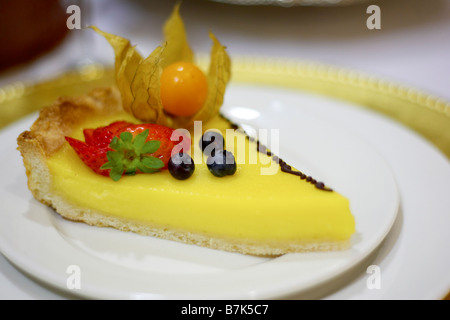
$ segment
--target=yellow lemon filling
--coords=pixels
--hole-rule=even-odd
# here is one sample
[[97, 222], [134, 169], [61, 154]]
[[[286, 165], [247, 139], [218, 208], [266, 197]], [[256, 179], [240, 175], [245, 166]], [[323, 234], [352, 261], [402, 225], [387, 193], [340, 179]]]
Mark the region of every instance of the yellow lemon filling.
[[[116, 182], [107, 177], [96, 174], [82, 162], [70, 146], [66, 144], [48, 159], [48, 165], [52, 178], [52, 186], [56, 193], [74, 205], [103, 213], [104, 215], [128, 219], [137, 222], [171, 230], [177, 230], [226, 239], [283, 243], [295, 242], [299, 243], [344, 241], [348, 240], [355, 231], [355, 221], [350, 211], [348, 199], [336, 192], [323, 191], [296, 176], [281, 171], [278, 164], [270, 160], [268, 156], [257, 151], [256, 144], [246, 139], [239, 139], [240, 133], [236, 133], [237, 140], [245, 143], [235, 143], [234, 155], [238, 159], [240, 154], [245, 153], [247, 161], [237, 161], [237, 170], [234, 175], [221, 178], [213, 176], [209, 171], [194, 136], [192, 137], [193, 143], [192, 157], [196, 163], [195, 172], [189, 179], [182, 181], [174, 179], [167, 170], [150, 174], [139, 174], [135, 176], [125, 176]], [[93, 128], [106, 125], [116, 120], [132, 120], [129, 115], [121, 114], [114, 117], [90, 120], [74, 131], [72, 137], [81, 138], [83, 128]], [[208, 122], [208, 128], [226, 128], [228, 123], [220, 118]], [[261, 168], [276, 165], [275, 174], [261, 174]], [[249, 163], [249, 159], [258, 159], [257, 163]]]

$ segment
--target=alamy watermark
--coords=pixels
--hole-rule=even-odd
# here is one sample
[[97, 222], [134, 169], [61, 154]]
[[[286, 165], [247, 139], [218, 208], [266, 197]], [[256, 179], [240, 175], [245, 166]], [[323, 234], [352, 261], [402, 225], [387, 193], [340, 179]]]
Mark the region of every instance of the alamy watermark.
[[77, 290], [81, 289], [81, 268], [77, 265], [69, 265], [66, 269], [66, 274], [68, 274], [68, 276], [66, 280], [66, 287], [71, 290]]
[[371, 5], [367, 7], [366, 12], [366, 13], [371, 15], [366, 19], [366, 25], [369, 30], [380, 29], [381, 29], [381, 10], [379, 6], [375, 5]]
[[[279, 129], [264, 129], [254, 130], [253, 134], [257, 136], [253, 138], [256, 142], [247, 148], [247, 139], [250, 139], [247, 134], [242, 132], [242, 129], [226, 129], [224, 137], [225, 144], [211, 144], [202, 151], [192, 152], [191, 148], [185, 149], [186, 144], [184, 141], [185, 138], [196, 143], [203, 139], [203, 132], [202, 121], [194, 121], [193, 140], [190, 131], [185, 129], [175, 129], [170, 139], [179, 143], [172, 149], [172, 154], [182, 153], [186, 153], [193, 159], [194, 163], [203, 163], [205, 158], [207, 158], [222, 150], [239, 150], [234, 159], [236, 164], [261, 164], [260, 171], [261, 175], [272, 175], [277, 173], [279, 165], [277, 161], [273, 161], [273, 157], [268, 155], [269, 149], [259, 141], [264, 141], [270, 144], [270, 155], [279, 155]], [[222, 134], [218, 129], [209, 129], [205, 131], [213, 131]], [[188, 160], [188, 158], [180, 158], [180, 161]], [[252, 152], [250, 148], [255, 148], [256, 152]]]
[[371, 265], [367, 267], [366, 272], [369, 275], [366, 281], [366, 286], [369, 290], [380, 289], [381, 289], [381, 268], [377, 265]]
[[66, 13], [71, 15], [67, 18], [66, 23], [66, 25], [69, 30], [80, 29], [81, 29], [81, 10], [79, 6], [77, 5], [69, 5], [67, 8]]
[[[381, 8], [377, 5], [369, 5], [366, 10], [366, 13], [371, 15], [366, 19], [366, 27], [370, 30], [377, 30], [381, 29]], [[66, 21], [66, 25], [69, 30], [81, 29], [81, 10], [79, 6], [74, 4], [67, 7], [66, 12], [69, 16]]]

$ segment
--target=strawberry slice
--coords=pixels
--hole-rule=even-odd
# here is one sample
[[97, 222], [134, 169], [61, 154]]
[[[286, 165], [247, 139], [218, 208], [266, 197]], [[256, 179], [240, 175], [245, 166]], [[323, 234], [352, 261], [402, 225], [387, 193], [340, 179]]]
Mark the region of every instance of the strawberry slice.
[[[155, 153], [151, 154], [154, 157], [161, 159], [164, 163], [166, 168], [169, 161], [172, 155], [172, 150], [179, 142], [175, 141], [171, 141], [171, 137], [174, 131], [174, 129], [164, 126], [156, 124], [137, 124], [135, 125], [131, 125], [124, 127], [122, 127], [121, 132], [130, 132], [135, 136], [143, 132], [148, 129], [149, 133], [146, 141], [156, 140], [161, 142], [159, 149]], [[183, 141], [182, 144], [186, 151], [190, 146], [190, 141]]]
[[94, 145], [99, 148], [108, 147], [113, 137], [120, 134], [122, 128], [126, 127], [130, 125], [130, 123], [123, 121], [114, 122], [107, 126], [94, 129], [88, 128], [90, 129], [84, 129], [83, 132], [85, 138], [85, 142], [90, 145]]
[[124, 174], [130, 175], [138, 173], [153, 172], [166, 169], [169, 161], [174, 151], [181, 148], [185, 151], [190, 149], [191, 142], [189, 137], [183, 136], [182, 142], [176, 141], [172, 141], [171, 138], [175, 130], [168, 127], [156, 124], [134, 124], [123, 121], [118, 121], [106, 126], [93, 129], [87, 128], [83, 130], [85, 142], [71, 137], [65, 137], [66, 140], [84, 163], [96, 173], [101, 175], [108, 176], [117, 181]]
[[107, 161], [107, 154], [108, 148], [100, 149], [93, 145], [88, 144], [82, 141], [69, 137], [65, 137], [66, 140], [75, 151], [82, 161], [90, 168], [95, 172], [102, 175], [108, 176], [110, 171], [101, 169], [102, 165]]

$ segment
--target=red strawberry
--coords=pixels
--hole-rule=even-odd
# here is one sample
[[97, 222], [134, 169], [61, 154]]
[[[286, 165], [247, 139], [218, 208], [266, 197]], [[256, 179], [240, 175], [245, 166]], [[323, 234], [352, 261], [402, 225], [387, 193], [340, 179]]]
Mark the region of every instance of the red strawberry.
[[69, 137], [65, 137], [66, 140], [75, 151], [82, 161], [95, 172], [102, 175], [109, 176], [109, 170], [102, 170], [101, 167], [107, 160], [107, 153], [108, 149], [106, 148], [100, 149], [86, 143], [82, 141]]
[[[147, 130], [149, 130], [146, 142], [156, 140], [160, 142], [159, 148], [154, 152], [145, 156], [158, 158], [162, 161], [163, 165], [162, 169], [166, 169], [174, 149], [180, 142], [171, 140], [171, 137], [175, 130], [168, 127], [156, 124], [134, 124], [123, 121], [117, 121], [107, 126], [94, 129], [84, 129], [83, 132], [85, 138], [84, 142], [70, 137], [66, 137], [67, 141], [75, 151], [83, 162], [95, 172], [106, 176], [110, 175], [111, 169], [100, 168], [108, 162], [108, 151], [118, 151], [112, 149], [110, 145], [114, 137], [119, 138], [122, 132], [130, 132], [133, 138]], [[181, 146], [185, 151], [189, 149], [191, 143], [189, 137], [183, 137], [182, 144], [175, 149], [178, 150]], [[139, 170], [134, 170], [134, 173], [142, 172]]]
[[84, 129], [83, 132], [85, 138], [85, 142], [90, 145], [94, 145], [100, 148], [104, 147], [108, 147], [113, 137], [113, 136], [120, 135], [120, 130], [125, 127], [130, 125], [130, 123], [123, 121], [117, 121], [107, 126], [94, 129]]
[[[161, 159], [165, 164], [165, 168], [167, 168], [167, 165], [172, 155], [174, 147], [180, 143], [179, 141], [172, 141], [171, 137], [174, 131], [174, 129], [162, 125], [154, 124], [136, 124], [120, 128], [122, 133], [126, 131], [132, 133], [134, 137], [139, 134], [148, 129], [149, 129], [149, 133], [148, 137], [146, 141], [156, 140], [162, 142], [159, 148], [156, 152], [151, 154], [151, 156]], [[186, 141], [183, 140], [181, 143], [184, 150], [189, 150], [190, 146], [190, 139], [186, 139]], [[117, 132], [117, 136], [121, 135]]]

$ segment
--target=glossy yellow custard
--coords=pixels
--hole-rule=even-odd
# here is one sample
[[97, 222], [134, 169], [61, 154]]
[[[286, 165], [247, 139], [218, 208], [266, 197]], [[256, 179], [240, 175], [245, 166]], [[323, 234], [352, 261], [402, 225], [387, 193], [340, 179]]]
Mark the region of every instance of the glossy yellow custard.
[[[355, 231], [355, 221], [350, 211], [348, 199], [336, 192], [320, 190], [313, 185], [298, 177], [281, 171], [279, 165], [268, 156], [257, 151], [256, 143], [244, 138], [244, 133], [236, 133], [236, 140], [245, 143], [235, 143], [234, 155], [238, 159], [244, 152], [246, 161], [237, 161], [237, 172], [233, 175], [220, 178], [214, 176], [209, 172], [194, 135], [192, 157], [196, 163], [195, 172], [189, 179], [182, 181], [174, 179], [167, 170], [151, 174], [139, 174], [135, 176], [125, 176], [116, 182], [107, 177], [96, 174], [83, 163], [67, 143], [50, 157], [47, 162], [52, 178], [52, 188], [57, 194], [76, 207], [88, 208], [108, 216], [134, 221], [139, 224], [152, 226], [160, 229], [195, 234], [233, 242], [255, 245], [265, 245], [277, 247], [314, 244], [314, 250], [328, 250], [329, 243], [339, 243], [332, 248], [343, 248]], [[83, 128], [93, 128], [109, 124], [115, 120], [131, 120], [130, 116], [120, 114], [109, 118], [91, 119], [73, 131], [72, 136], [81, 139]], [[229, 123], [218, 116], [202, 129], [214, 128], [222, 131], [229, 127]], [[275, 174], [261, 174], [261, 169], [270, 167], [275, 170]], [[258, 159], [257, 163], [250, 163], [249, 159]]]

